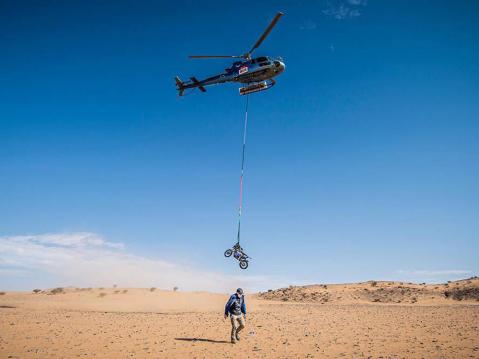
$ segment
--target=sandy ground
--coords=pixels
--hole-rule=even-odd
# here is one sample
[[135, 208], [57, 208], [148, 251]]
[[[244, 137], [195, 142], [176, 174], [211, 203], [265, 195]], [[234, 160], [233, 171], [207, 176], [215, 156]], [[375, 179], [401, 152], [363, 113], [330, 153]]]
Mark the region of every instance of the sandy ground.
[[476, 288], [477, 280], [456, 284], [429, 286], [386, 282], [320, 286], [294, 287], [246, 297], [249, 311], [241, 341], [235, 345], [229, 343], [230, 323], [222, 318], [222, 311], [228, 294], [188, 293], [142, 289], [97, 289], [83, 290], [71, 288], [57, 294], [8, 292], [0, 296], [0, 358], [125, 358], [129, 357], [176, 358], [416, 358], [479, 358], [479, 300], [469, 297], [452, 299], [451, 295], [444, 296], [444, 290]]

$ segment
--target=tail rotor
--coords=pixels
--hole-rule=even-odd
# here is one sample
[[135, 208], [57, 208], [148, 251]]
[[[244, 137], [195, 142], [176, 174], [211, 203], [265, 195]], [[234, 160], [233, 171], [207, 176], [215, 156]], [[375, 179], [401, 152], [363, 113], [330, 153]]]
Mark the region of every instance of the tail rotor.
[[175, 78], [176, 86], [177, 84], [177, 89], [179, 92], [179, 96], [183, 96], [185, 88], [184, 83], [177, 75]]

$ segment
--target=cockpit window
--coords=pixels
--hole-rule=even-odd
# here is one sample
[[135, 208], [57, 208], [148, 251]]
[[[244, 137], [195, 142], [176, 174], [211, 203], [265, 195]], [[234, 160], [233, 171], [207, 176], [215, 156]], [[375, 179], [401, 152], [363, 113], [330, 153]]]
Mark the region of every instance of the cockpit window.
[[268, 60], [268, 58], [266, 57], [260, 57], [256, 58], [256, 61], [259, 62], [267, 62]]

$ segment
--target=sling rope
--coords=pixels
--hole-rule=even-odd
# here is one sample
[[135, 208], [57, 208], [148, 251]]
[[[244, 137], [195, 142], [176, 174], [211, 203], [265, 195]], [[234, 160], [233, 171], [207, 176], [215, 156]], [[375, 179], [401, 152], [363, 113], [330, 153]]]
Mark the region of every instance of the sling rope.
[[239, 203], [238, 220], [237, 242], [239, 245], [240, 239], [241, 217], [242, 213], [243, 191], [244, 166], [245, 160], [246, 137], [247, 133], [248, 115], [249, 96], [247, 93], [246, 98], [246, 102], [245, 115], [244, 126], [243, 137], [242, 156], [241, 166], [240, 185]]

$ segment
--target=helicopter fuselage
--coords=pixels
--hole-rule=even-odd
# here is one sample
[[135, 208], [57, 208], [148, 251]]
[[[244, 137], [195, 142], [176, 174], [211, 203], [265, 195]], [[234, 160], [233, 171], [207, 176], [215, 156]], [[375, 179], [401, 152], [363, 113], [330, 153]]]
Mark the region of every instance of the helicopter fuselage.
[[249, 84], [272, 79], [282, 73], [285, 69], [285, 65], [281, 57], [275, 59], [263, 56], [248, 60], [234, 62], [232, 66], [226, 69], [224, 73], [210, 77], [200, 81], [193, 77], [190, 77], [191, 81], [181, 83], [181, 89], [199, 88], [204, 92], [204, 86], [208, 86], [228, 82], [236, 82], [245, 84]]

